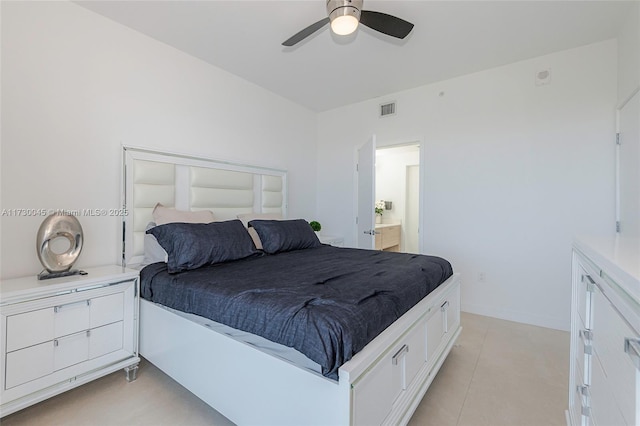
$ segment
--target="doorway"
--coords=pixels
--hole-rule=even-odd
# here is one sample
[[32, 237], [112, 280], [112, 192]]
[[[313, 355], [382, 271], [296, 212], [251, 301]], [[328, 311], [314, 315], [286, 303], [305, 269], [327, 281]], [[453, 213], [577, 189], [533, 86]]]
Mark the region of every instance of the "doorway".
[[380, 206], [384, 206], [382, 214], [377, 216], [376, 228], [384, 233], [386, 228], [400, 229], [400, 241], [397, 249], [402, 252], [415, 253], [421, 253], [419, 232], [420, 232], [420, 172], [421, 154], [420, 143], [415, 143], [377, 147], [375, 158], [375, 201]]

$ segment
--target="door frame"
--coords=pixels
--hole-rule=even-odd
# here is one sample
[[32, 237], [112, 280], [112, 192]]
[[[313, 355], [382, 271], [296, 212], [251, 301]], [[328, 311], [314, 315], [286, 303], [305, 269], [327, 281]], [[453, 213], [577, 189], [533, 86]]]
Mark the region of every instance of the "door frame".
[[616, 111], [615, 123], [616, 129], [615, 163], [615, 228], [616, 234], [620, 234], [621, 230], [621, 197], [620, 186], [621, 182], [620, 169], [621, 162], [620, 153], [621, 146], [618, 139], [621, 132], [621, 117], [623, 108], [640, 93], [640, 86], [638, 86], [617, 106]]
[[[383, 139], [376, 137], [376, 150], [381, 149], [398, 147], [410, 145], [418, 145], [419, 149], [419, 205], [418, 220], [419, 222], [418, 249], [421, 254], [425, 254], [426, 243], [425, 238], [427, 226], [425, 220], [425, 199], [424, 199], [426, 170], [425, 172], [426, 156], [426, 146], [424, 137], [418, 137], [403, 139], [391, 139], [387, 138]], [[357, 223], [358, 219], [358, 173], [357, 169], [358, 159], [358, 149], [365, 143], [354, 146], [354, 165], [353, 169], [355, 174], [354, 185], [354, 212], [355, 212], [353, 236], [357, 246], [358, 236], [358, 227]], [[375, 193], [372, 198], [375, 200]], [[375, 170], [374, 172], [374, 181], [375, 179]]]

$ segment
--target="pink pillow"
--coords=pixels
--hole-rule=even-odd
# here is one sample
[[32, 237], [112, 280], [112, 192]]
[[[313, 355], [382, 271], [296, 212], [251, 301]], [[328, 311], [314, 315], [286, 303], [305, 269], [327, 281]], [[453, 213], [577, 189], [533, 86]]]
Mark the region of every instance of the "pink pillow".
[[245, 227], [248, 228], [248, 231], [257, 249], [262, 250], [263, 248], [261, 241], [257, 233], [253, 227], [249, 228], [247, 223], [254, 219], [271, 220], [282, 220], [281, 214], [275, 213], [248, 213], [246, 214], [241, 214], [237, 215], [237, 218], [240, 219]]
[[194, 211], [187, 211], [166, 207], [159, 203], [157, 203], [152, 213], [155, 224], [160, 225], [170, 223], [208, 223], [216, 221], [213, 214], [210, 210]]

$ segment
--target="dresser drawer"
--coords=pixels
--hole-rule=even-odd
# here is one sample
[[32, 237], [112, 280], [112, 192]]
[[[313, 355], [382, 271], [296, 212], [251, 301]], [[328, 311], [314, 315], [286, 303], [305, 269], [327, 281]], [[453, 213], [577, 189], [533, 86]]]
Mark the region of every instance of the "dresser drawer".
[[90, 331], [89, 340], [89, 359], [93, 359], [106, 354], [119, 350], [123, 348], [123, 340], [124, 334], [122, 321], [93, 329]]
[[[599, 379], [596, 374], [600, 374], [604, 376], [609, 387], [608, 391], [611, 395], [615, 404], [608, 408], [604, 401], [599, 405], [604, 411], [599, 419], [605, 419], [609, 411], [615, 411], [621, 414], [622, 423], [611, 423], [618, 424], [637, 425], [639, 421], [636, 405], [640, 395], [637, 374], [637, 369], [632, 359], [625, 350], [625, 339], [637, 340], [639, 336], [611, 304], [601, 291], [597, 290], [594, 294], [594, 303], [597, 308], [594, 312], [594, 322], [598, 325], [593, 334], [593, 347], [594, 381]], [[601, 369], [596, 373], [595, 364]]]
[[9, 389], [52, 373], [54, 370], [54, 343], [50, 341], [42, 344], [32, 346], [18, 351], [11, 352], [6, 355], [6, 370], [4, 388]]
[[10, 316], [7, 317], [7, 352], [10, 352], [44, 342], [122, 320], [124, 316], [124, 293], [120, 292], [114, 294], [83, 300]]
[[619, 408], [614, 393], [614, 389], [610, 388], [611, 383], [609, 382], [597, 355], [593, 360], [591, 394], [591, 401], [590, 415], [594, 424], [603, 426], [610, 425], [622, 426], [627, 425], [631, 425], [634, 423], [626, 423]]
[[85, 362], [123, 349], [124, 329], [123, 321], [66, 336], [50, 341], [15, 351], [6, 355], [6, 380], [4, 384], [4, 389], [10, 389], [39, 379], [48, 380], [47, 376], [51, 374]]
[[585, 385], [591, 385], [591, 368], [593, 348], [591, 337], [591, 331], [587, 329], [580, 329], [578, 333], [578, 337], [575, 348], [576, 354], [575, 362], [577, 371], [579, 371]]
[[124, 294], [123, 292], [91, 299], [90, 322], [90, 328], [93, 328], [123, 320], [124, 312]]
[[[55, 325], [53, 339], [86, 330], [89, 326], [90, 308], [90, 300], [81, 300], [71, 303], [58, 305], [53, 308], [54, 312], [54, 321]], [[11, 329], [10, 333], [14, 333]]]
[[589, 273], [580, 265], [579, 270], [580, 278], [577, 297], [578, 297], [577, 311], [580, 319], [587, 329], [593, 329], [593, 304], [592, 297], [595, 286], [595, 282]]
[[570, 399], [572, 404], [570, 408], [572, 412], [572, 417], [583, 425], [583, 416], [588, 416], [590, 413], [590, 390], [589, 386], [585, 384], [579, 370], [575, 376], [576, 383], [574, 387], [574, 393]]
[[57, 337], [68, 335], [87, 329], [89, 325], [89, 304], [88, 299], [74, 302], [10, 316], [7, 317], [7, 351], [9, 352], [51, 340]]
[[89, 352], [89, 331], [84, 331], [82, 332], [67, 336], [54, 340], [54, 371], [56, 371], [87, 360]]
[[55, 321], [54, 320], [54, 308], [49, 308], [8, 316], [6, 320], [7, 327], [6, 344], [6, 351], [10, 352], [33, 345], [51, 340], [54, 336]]

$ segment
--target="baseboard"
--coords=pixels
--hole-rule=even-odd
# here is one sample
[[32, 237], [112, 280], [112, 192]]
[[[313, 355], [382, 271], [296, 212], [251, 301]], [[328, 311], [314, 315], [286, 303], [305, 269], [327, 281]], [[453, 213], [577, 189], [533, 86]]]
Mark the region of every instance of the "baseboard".
[[479, 305], [467, 304], [462, 303], [461, 306], [461, 311], [470, 313], [480, 315], [511, 321], [563, 331], [570, 331], [570, 323], [557, 318], [553, 318], [502, 309], [498, 309], [491, 307]]

